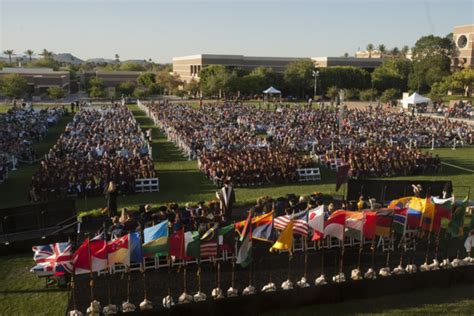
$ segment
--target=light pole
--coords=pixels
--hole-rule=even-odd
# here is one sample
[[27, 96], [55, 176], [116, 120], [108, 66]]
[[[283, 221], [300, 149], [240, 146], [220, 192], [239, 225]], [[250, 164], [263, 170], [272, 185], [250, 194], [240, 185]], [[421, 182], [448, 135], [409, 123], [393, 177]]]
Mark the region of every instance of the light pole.
[[312, 73], [315, 81], [314, 82], [314, 98], [313, 96], [314, 101], [316, 101], [317, 91], [317, 79], [319, 76], [319, 71], [313, 71]]

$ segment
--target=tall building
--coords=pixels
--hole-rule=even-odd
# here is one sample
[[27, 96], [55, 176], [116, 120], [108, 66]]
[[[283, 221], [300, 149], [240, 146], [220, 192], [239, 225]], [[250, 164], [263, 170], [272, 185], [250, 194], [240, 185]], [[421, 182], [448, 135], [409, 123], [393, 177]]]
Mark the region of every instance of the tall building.
[[456, 48], [456, 53], [453, 57], [452, 64], [454, 68], [470, 67], [474, 67], [474, 23], [469, 25], [455, 26], [453, 32], [453, 38]]

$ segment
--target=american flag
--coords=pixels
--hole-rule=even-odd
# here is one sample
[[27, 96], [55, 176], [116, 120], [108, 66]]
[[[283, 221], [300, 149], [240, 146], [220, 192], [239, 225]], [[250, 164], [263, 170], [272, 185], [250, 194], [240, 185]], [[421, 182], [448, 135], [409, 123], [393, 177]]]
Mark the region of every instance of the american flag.
[[214, 241], [201, 241], [200, 244], [200, 255], [202, 258], [207, 257], [217, 257], [217, 254], [218, 244], [217, 240], [212, 240]]
[[291, 219], [294, 219], [293, 233], [298, 235], [307, 236], [309, 228], [307, 220], [308, 211], [302, 211], [292, 215], [287, 215], [281, 216], [274, 218], [274, 228], [278, 230], [284, 230], [289, 223]]
[[67, 272], [71, 274], [73, 270], [72, 257], [72, 246], [70, 242], [62, 242], [48, 245], [35, 246], [31, 247], [34, 252], [34, 260], [37, 264], [29, 271], [41, 274], [49, 272], [59, 275]]

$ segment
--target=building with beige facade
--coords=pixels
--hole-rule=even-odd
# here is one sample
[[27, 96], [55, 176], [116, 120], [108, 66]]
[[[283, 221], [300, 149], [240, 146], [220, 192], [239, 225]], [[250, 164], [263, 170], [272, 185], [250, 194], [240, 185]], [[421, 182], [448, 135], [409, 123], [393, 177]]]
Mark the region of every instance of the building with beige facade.
[[383, 62], [383, 58], [366, 58], [344, 57], [316, 57], [312, 58], [308, 57], [261, 57], [238, 55], [227, 55], [202, 54], [173, 58], [173, 73], [179, 75], [181, 79], [187, 82], [193, 79], [198, 81], [200, 72], [204, 67], [211, 65], [220, 65], [245, 69], [250, 71], [260, 66], [272, 68], [276, 72], [283, 72], [287, 65], [292, 62], [302, 59], [310, 59], [315, 63], [315, 67], [320, 68], [335, 66], [352, 66], [366, 69], [370, 71], [376, 68]]
[[457, 68], [470, 67], [474, 67], [474, 23], [469, 25], [455, 26], [453, 30], [453, 38], [455, 45], [456, 49], [456, 53], [453, 57], [452, 64], [455, 70]]
[[25, 79], [30, 89], [32, 95], [39, 95], [47, 93], [47, 89], [50, 87], [58, 87], [63, 89], [67, 92], [71, 91], [70, 90], [70, 75], [69, 71], [56, 71], [50, 68], [22, 68], [4, 67], [0, 72], [0, 78], [7, 75], [11, 74], [15, 74], [19, 75]]

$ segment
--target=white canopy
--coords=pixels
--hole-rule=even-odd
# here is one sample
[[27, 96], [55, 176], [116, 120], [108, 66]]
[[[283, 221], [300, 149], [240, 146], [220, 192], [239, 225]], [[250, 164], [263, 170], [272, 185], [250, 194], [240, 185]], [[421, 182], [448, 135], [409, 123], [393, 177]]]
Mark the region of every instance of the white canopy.
[[401, 101], [404, 108], [407, 108], [409, 104], [414, 104], [412, 105], [423, 103], [427, 103], [431, 102], [431, 99], [428, 98], [421, 95], [416, 92], [413, 93], [413, 94], [406, 98]]
[[272, 86], [271, 87], [263, 91], [264, 94], [281, 94], [281, 91], [280, 91], [276, 89]]

